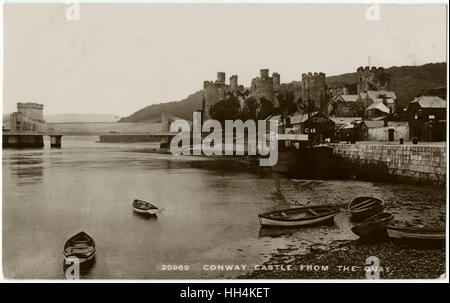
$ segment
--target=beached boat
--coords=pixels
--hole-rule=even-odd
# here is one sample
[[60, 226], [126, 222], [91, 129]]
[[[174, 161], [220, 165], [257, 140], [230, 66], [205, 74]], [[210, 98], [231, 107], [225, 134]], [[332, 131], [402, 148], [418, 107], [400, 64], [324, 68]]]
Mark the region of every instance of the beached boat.
[[136, 199], [135, 199], [132, 204], [133, 211], [140, 214], [148, 214], [153, 215], [155, 214], [159, 211], [158, 207], [148, 202], [142, 200]]
[[369, 241], [373, 241], [382, 239], [387, 238], [387, 225], [394, 219], [394, 215], [390, 213], [384, 212], [375, 215], [360, 223], [352, 227], [352, 232], [359, 236], [362, 239]]
[[78, 258], [80, 263], [88, 261], [94, 258], [96, 250], [95, 243], [93, 239], [85, 232], [82, 231], [68, 239], [64, 246], [64, 250], [63, 254], [65, 260], [70, 262], [70, 257], [74, 257]]
[[348, 211], [350, 212], [351, 216], [354, 221], [358, 221], [360, 222], [369, 218], [383, 211], [385, 207], [385, 202], [380, 199], [372, 197], [357, 197], [350, 202], [348, 206]]
[[417, 226], [413, 227], [401, 226], [388, 226], [387, 230], [389, 237], [394, 243], [415, 247], [441, 247], [445, 246], [445, 242], [446, 232], [445, 227], [440, 228], [436, 228]]
[[258, 215], [261, 226], [286, 226], [284, 227], [302, 226], [323, 223], [333, 220], [334, 216], [340, 211], [339, 208], [331, 206], [313, 206], [309, 207], [295, 208], [279, 210]]

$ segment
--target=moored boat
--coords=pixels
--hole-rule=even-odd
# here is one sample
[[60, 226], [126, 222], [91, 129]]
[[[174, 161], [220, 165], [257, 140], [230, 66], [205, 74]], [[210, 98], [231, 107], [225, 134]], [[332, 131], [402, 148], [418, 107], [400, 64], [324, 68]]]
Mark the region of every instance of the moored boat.
[[91, 260], [95, 257], [96, 247], [93, 238], [83, 231], [81, 231], [67, 240], [64, 246], [63, 256], [66, 261], [71, 262], [71, 257], [77, 257], [80, 263], [82, 263]]
[[279, 210], [258, 215], [261, 226], [278, 226], [287, 227], [300, 226], [304, 226], [328, 222], [332, 220], [336, 214], [340, 212], [339, 208], [331, 206], [312, 206], [310, 207], [294, 208]]
[[359, 236], [362, 239], [369, 241], [373, 241], [382, 239], [387, 238], [387, 225], [394, 219], [394, 215], [390, 213], [384, 212], [383, 213], [379, 213], [354, 226], [351, 228], [352, 232]]
[[140, 214], [148, 214], [152, 215], [156, 214], [159, 210], [160, 209], [156, 206], [148, 202], [142, 200], [136, 199], [135, 199], [132, 204], [133, 211]]
[[351, 201], [348, 206], [348, 210], [350, 213], [353, 220], [360, 222], [369, 218], [383, 211], [385, 207], [385, 202], [380, 199], [373, 197], [357, 197]]
[[389, 237], [394, 243], [415, 247], [445, 247], [445, 242], [446, 232], [445, 227], [437, 228], [418, 226], [409, 227], [405, 226], [388, 226], [387, 230]]

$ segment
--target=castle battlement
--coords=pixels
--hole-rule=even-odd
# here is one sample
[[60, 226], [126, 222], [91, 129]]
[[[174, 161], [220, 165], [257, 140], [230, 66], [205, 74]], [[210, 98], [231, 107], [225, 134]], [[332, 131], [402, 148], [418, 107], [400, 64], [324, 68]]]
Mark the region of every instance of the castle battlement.
[[311, 73], [313, 72], [309, 72], [307, 73], [302, 73], [302, 81], [305, 81], [309, 79], [312, 80], [325, 80], [326, 76], [325, 73], [321, 72], [317, 72]]

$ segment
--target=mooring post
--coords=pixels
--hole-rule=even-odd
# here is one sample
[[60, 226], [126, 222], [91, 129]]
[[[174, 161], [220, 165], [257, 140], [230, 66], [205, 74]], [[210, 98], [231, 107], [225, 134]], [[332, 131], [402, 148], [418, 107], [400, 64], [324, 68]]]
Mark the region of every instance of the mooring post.
[[61, 148], [61, 141], [62, 135], [50, 135], [51, 147], [52, 148]]

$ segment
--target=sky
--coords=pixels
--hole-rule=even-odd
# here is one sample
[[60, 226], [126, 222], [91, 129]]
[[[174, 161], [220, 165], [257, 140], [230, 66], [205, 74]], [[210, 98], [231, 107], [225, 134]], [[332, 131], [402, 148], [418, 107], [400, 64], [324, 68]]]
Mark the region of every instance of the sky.
[[372, 65], [384, 67], [421, 64], [446, 61], [446, 8], [443, 4], [425, 5], [380, 5], [379, 20], [368, 20], [365, 13], [371, 4], [358, 5], [252, 4], [80, 4], [80, 20], [69, 20], [65, 17], [69, 4], [4, 4], [4, 36], [3, 113], [15, 112], [17, 102], [35, 102], [44, 104], [44, 114], [67, 113], [96, 113], [126, 116], [150, 104], [180, 100], [201, 89], [205, 80], [215, 80], [217, 71], [226, 72], [227, 84], [231, 75], [238, 74], [240, 85], [249, 86], [252, 78], [258, 76], [262, 67], [281, 74], [281, 82], [299, 81], [303, 72], [324, 72], [329, 76], [356, 71], [357, 67], [367, 65], [369, 55]]

